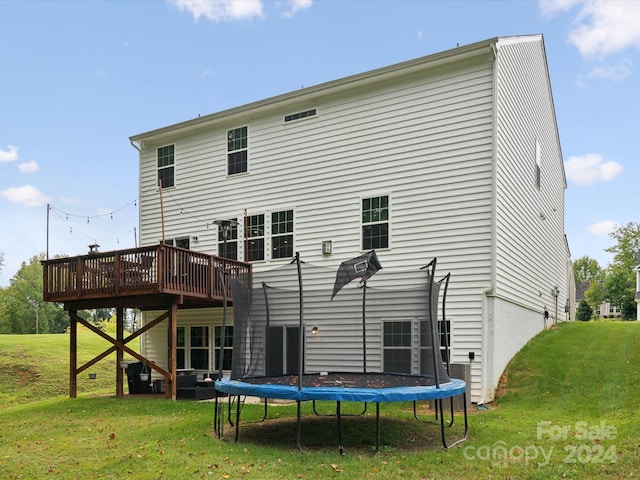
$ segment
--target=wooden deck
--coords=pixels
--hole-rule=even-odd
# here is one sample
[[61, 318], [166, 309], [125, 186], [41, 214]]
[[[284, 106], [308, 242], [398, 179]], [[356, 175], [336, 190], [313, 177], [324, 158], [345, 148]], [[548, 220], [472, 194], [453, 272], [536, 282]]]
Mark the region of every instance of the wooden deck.
[[[175, 303], [184, 308], [203, 307], [221, 305], [224, 294], [218, 271], [237, 276], [250, 275], [251, 264], [218, 257], [167, 245], [157, 245], [147, 247], [52, 259], [43, 261], [43, 297], [45, 301], [65, 303], [66, 310], [114, 307], [118, 306], [148, 309]], [[227, 298], [231, 299], [228, 290]]]
[[[218, 257], [167, 245], [157, 245], [146, 247], [101, 253], [95, 252], [81, 256], [52, 259], [43, 261], [43, 300], [51, 302], [63, 303], [70, 316], [70, 398], [77, 398], [77, 376], [99, 361], [116, 352], [115, 374], [116, 396], [124, 397], [124, 374], [120, 366], [125, 352], [142, 362], [164, 378], [167, 398], [176, 399], [177, 357], [177, 310], [183, 308], [213, 307], [222, 305], [225, 296], [232, 305], [232, 298], [227, 286], [226, 296], [222, 279], [227, 273], [237, 279], [250, 278], [251, 264]], [[126, 345], [157, 325], [165, 324], [165, 320], [168, 324], [169, 357], [167, 366], [161, 366]], [[78, 347], [77, 326], [82, 325], [112, 344], [105, 351], [82, 365], [78, 365]], [[116, 313], [116, 338], [112, 337], [80, 317], [77, 310], [115, 307]], [[134, 308], [165, 311], [153, 319], [149, 319], [141, 329], [124, 338], [124, 308]]]

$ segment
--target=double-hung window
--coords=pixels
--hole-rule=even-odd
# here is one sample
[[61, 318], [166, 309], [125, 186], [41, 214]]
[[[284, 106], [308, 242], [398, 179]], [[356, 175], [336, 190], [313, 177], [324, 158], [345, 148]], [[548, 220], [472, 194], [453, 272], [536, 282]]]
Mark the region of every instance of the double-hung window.
[[176, 345], [177, 361], [177, 368], [181, 369], [189, 368], [209, 371], [209, 351], [210, 347], [209, 340], [209, 326], [179, 326], [177, 329], [177, 341]]
[[157, 175], [158, 183], [162, 188], [173, 187], [175, 183], [174, 165], [175, 161], [175, 145], [169, 145], [167, 146], [159, 147], [157, 150]]
[[220, 363], [220, 351], [222, 347], [223, 352], [222, 369], [225, 370], [231, 370], [233, 346], [233, 326], [225, 326], [225, 332], [224, 339], [222, 339], [222, 326], [215, 326], [215, 356], [214, 360], [215, 366], [215, 371], [220, 369], [219, 361]]
[[186, 340], [186, 327], [179, 326], [181, 327], [177, 327], [177, 340], [176, 345], [177, 367], [179, 369], [185, 369], [187, 364], [187, 357], [186, 353], [187, 349]]
[[447, 357], [449, 353], [451, 346], [451, 325], [450, 320], [444, 320], [440, 319], [438, 322], [438, 331], [440, 350], [442, 359], [445, 363], [450, 360]]
[[218, 228], [218, 256], [225, 258], [237, 260], [238, 256], [238, 228], [237, 223], [232, 223], [228, 228], [226, 240], [224, 236], [223, 226], [219, 225]]
[[265, 214], [260, 214], [258, 215], [254, 215], [247, 217], [246, 233], [247, 239], [247, 261], [259, 261], [265, 259]]
[[191, 364], [190, 368], [201, 370], [209, 370], [209, 326], [192, 326], [190, 329], [190, 348]]
[[362, 249], [367, 250], [385, 248], [389, 248], [389, 197], [385, 195], [362, 199], [362, 210], [361, 214], [362, 224]]
[[411, 321], [388, 321], [383, 323], [383, 367], [385, 372], [402, 373], [411, 374], [412, 338], [411, 330], [412, 328]]
[[294, 221], [293, 210], [285, 210], [287, 211], [272, 212], [271, 217], [271, 231], [272, 253], [272, 259], [292, 258], [294, 249], [293, 242], [293, 229]]
[[248, 127], [245, 126], [227, 131], [227, 174], [232, 175], [247, 172], [248, 168]]

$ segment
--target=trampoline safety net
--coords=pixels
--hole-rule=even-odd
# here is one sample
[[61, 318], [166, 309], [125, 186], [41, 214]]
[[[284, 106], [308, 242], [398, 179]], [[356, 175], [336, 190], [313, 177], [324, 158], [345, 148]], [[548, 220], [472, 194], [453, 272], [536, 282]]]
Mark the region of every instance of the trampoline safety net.
[[437, 385], [450, 382], [440, 352], [441, 336], [438, 332], [438, 314], [443, 304], [441, 288], [442, 282], [434, 280], [436, 259], [427, 265], [410, 270], [394, 271], [383, 270], [374, 251], [343, 263], [338, 270], [305, 263], [297, 256], [290, 264], [244, 276], [227, 276], [232, 295], [233, 311], [233, 350], [231, 379], [328, 372], [368, 372], [417, 374], [425, 377], [425, 384]]

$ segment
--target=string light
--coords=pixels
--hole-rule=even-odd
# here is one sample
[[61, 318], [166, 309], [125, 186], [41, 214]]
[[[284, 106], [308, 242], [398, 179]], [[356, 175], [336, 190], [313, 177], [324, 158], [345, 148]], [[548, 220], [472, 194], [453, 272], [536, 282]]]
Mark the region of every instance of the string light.
[[118, 232], [117, 235], [111, 238], [96, 238], [95, 232], [90, 234], [86, 233], [73, 226], [68, 223], [74, 219], [81, 219], [86, 220], [86, 225], [91, 225], [93, 220], [109, 216], [110, 221], [114, 221], [114, 215], [132, 205], [137, 208], [137, 200], [134, 200], [117, 209], [104, 214], [90, 215], [76, 214], [68, 212], [49, 204], [49, 210], [62, 221], [68, 224], [69, 228], [69, 235], [78, 235], [86, 238], [90, 240], [94, 243], [114, 243], [118, 245], [120, 244], [120, 238], [135, 232], [135, 228], [132, 228], [125, 232]]
[[108, 216], [112, 219], [114, 214], [119, 212], [132, 205], [137, 208], [137, 199], [126, 204], [119, 208], [108, 213], [93, 215], [83, 215], [70, 213], [51, 205], [49, 207], [51, 211], [57, 212], [65, 216], [66, 220], [69, 220], [69, 217], [76, 218], [86, 218], [88, 223], [90, 223], [90, 220]]

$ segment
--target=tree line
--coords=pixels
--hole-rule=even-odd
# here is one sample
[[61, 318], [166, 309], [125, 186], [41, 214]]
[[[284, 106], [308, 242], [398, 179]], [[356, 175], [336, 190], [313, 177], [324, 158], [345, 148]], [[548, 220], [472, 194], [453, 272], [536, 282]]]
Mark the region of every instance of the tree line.
[[[43, 301], [43, 267], [41, 263], [44, 258], [44, 254], [39, 254], [22, 263], [17, 273], [11, 278], [9, 286], [0, 288], [0, 334], [41, 334], [62, 333], [66, 332], [70, 324], [70, 319], [62, 304]], [[103, 322], [110, 319], [115, 313], [115, 309], [104, 308], [77, 312], [79, 316], [100, 328]], [[127, 318], [129, 325], [124, 326], [130, 331], [134, 330], [138, 312], [128, 312]], [[4, 254], [0, 253], [0, 272], [3, 267]]]
[[637, 320], [637, 304], [635, 300], [636, 290], [636, 273], [632, 270], [640, 264], [640, 223], [631, 222], [616, 229], [610, 235], [617, 243], [605, 251], [614, 254], [612, 263], [605, 267], [601, 267], [595, 259], [585, 256], [574, 261], [573, 265], [576, 285], [583, 284], [586, 288], [584, 295], [576, 309], [576, 319], [586, 321], [595, 318], [597, 309], [605, 302], [617, 307], [623, 320]]

